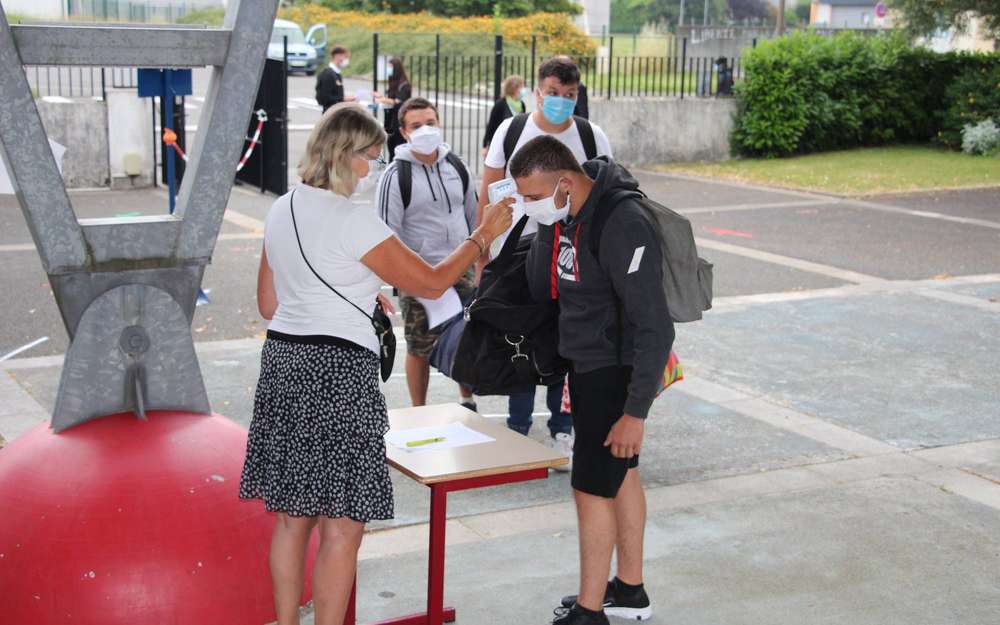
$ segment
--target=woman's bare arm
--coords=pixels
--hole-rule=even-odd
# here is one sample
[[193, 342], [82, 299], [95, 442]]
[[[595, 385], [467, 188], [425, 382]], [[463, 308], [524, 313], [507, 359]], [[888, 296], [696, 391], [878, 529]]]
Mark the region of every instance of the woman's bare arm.
[[257, 283], [257, 303], [259, 312], [264, 319], [271, 320], [278, 306], [278, 302], [273, 279], [273, 273], [267, 260], [266, 247], [262, 251]]
[[432, 267], [393, 235], [372, 249], [362, 257], [361, 261], [387, 283], [410, 295], [427, 298], [438, 298], [458, 281], [461, 276], [471, 267], [495, 238], [507, 230], [512, 222], [512, 197], [499, 203], [485, 207], [482, 223], [471, 236], [476, 242], [465, 240], [444, 260]]

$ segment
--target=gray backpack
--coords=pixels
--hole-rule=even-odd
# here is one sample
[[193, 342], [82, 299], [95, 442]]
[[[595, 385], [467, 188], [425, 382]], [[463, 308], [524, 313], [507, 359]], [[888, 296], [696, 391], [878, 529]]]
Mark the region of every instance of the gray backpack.
[[663, 283], [669, 312], [673, 322], [690, 322], [702, 319], [702, 312], [711, 309], [712, 299], [713, 265], [698, 256], [690, 221], [685, 217], [649, 198], [640, 191], [624, 190], [612, 196], [611, 200], [599, 207], [591, 222], [590, 241], [590, 252], [599, 260], [599, 245], [602, 232], [609, 216], [621, 202], [631, 199], [639, 203], [652, 224], [660, 234], [663, 264]]

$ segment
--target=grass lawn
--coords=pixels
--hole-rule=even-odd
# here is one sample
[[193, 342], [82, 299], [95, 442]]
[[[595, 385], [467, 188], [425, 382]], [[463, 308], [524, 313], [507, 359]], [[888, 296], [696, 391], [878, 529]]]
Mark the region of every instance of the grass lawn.
[[757, 159], [733, 160], [716, 163], [689, 163], [660, 165], [656, 169], [670, 173], [680, 173], [774, 186], [846, 195], [860, 195], [953, 188], [1000, 185], [1000, 157], [973, 156], [928, 146], [891, 146], [876, 148], [866, 148], [777, 159]]

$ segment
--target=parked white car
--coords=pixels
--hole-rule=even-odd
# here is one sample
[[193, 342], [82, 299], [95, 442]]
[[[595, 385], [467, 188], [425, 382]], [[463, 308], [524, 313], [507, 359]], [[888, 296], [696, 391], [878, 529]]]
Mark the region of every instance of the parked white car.
[[325, 24], [317, 24], [312, 26], [305, 36], [298, 24], [290, 21], [278, 19], [274, 24], [267, 54], [268, 58], [282, 61], [284, 53], [284, 41], [287, 36], [288, 48], [288, 63], [290, 72], [303, 72], [311, 76], [315, 73], [319, 64], [325, 61], [327, 41], [327, 28]]

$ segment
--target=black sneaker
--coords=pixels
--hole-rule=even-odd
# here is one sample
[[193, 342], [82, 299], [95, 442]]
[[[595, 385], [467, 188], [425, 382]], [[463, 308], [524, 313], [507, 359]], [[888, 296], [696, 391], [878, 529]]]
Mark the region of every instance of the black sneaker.
[[460, 402], [460, 405], [465, 408], [473, 412], [477, 412], [477, 404], [473, 401]]
[[[619, 587], [617, 576], [616, 578], [608, 582], [603, 606], [606, 615], [633, 620], [642, 621], [650, 619], [652, 615], [651, 603], [645, 590], [641, 586], [638, 591], [630, 593]], [[571, 595], [563, 598], [561, 602], [562, 608], [569, 608], [576, 604], [577, 595]]]
[[555, 608], [554, 613], [556, 617], [552, 622], [552, 625], [610, 625], [607, 616], [604, 612], [593, 612], [582, 608], [574, 603], [571, 607], [564, 607]]

